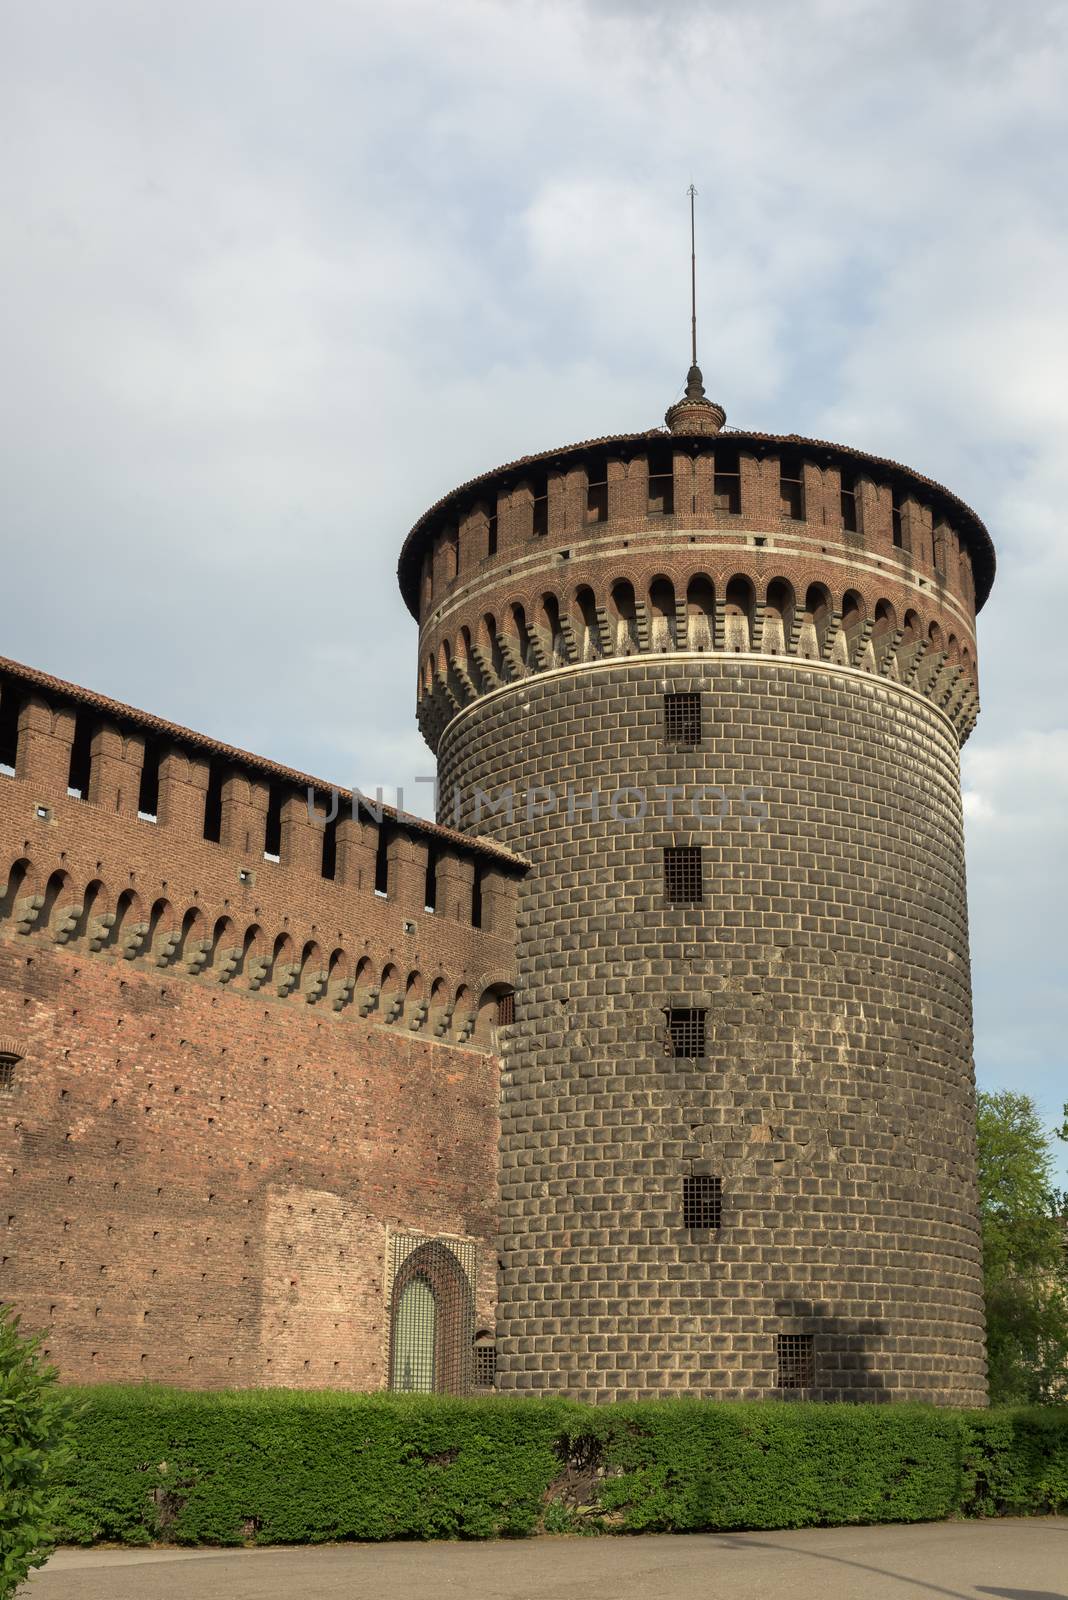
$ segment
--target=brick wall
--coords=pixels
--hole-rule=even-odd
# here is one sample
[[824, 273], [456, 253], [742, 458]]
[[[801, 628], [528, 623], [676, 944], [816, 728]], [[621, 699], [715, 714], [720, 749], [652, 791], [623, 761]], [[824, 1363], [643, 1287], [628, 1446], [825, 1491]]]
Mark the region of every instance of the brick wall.
[[[0, 1088], [0, 1170], [3, 1180], [0, 1298], [14, 1302], [69, 1380], [150, 1379], [201, 1386], [268, 1383], [376, 1388], [385, 1382], [388, 1334], [384, 1264], [390, 1230], [474, 1242], [476, 1329], [493, 1328], [498, 1057], [494, 1054], [497, 999], [513, 982], [516, 862], [425, 825], [347, 815], [338, 819], [333, 876], [324, 871], [323, 836], [293, 775], [8, 663], [2, 676], [0, 759], [15, 773], [0, 773], [0, 1057], [14, 1058], [13, 1085]], [[148, 740], [163, 744], [155, 817], [137, 813]], [[266, 851], [270, 784], [279, 785], [277, 849]], [[476, 878], [481, 886], [481, 926], [472, 924]], [[208, 797], [216, 779], [219, 804], [212, 829]]]

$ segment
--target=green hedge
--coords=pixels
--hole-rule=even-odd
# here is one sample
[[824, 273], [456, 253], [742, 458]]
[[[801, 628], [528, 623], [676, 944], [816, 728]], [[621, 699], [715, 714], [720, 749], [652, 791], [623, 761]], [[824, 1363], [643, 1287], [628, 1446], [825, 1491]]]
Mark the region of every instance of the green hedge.
[[954, 1515], [1026, 1514], [1068, 1509], [1068, 1409], [963, 1413], [910, 1405], [869, 1406], [669, 1401], [589, 1407], [561, 1400], [489, 1398], [481, 1400], [269, 1391], [205, 1394], [146, 1387], [86, 1389], [74, 1454], [60, 1475], [60, 1537], [69, 1542], [226, 1544], [519, 1536], [539, 1531], [685, 1531], [932, 1520]]

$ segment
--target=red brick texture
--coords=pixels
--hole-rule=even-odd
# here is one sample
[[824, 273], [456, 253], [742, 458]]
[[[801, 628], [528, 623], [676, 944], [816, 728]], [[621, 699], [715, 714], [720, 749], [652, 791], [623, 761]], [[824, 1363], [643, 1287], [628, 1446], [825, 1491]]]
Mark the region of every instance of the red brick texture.
[[[333, 878], [323, 876], [323, 836], [294, 785], [281, 797], [278, 860], [264, 859], [268, 791], [253, 770], [230, 763], [222, 774], [217, 843], [203, 835], [213, 772], [194, 746], [176, 742], [162, 754], [156, 822], [136, 814], [146, 733], [133, 722], [100, 722], [80, 734], [76, 707], [9, 672], [3, 681], [4, 724], [18, 729], [13, 775], [0, 775], [0, 1168], [3, 1178], [0, 1299], [14, 1301], [68, 1380], [150, 1379], [199, 1386], [274, 1384], [376, 1388], [387, 1382], [389, 1234], [398, 1231], [473, 1245], [476, 1328], [493, 1328], [498, 1060], [494, 1053], [497, 998], [512, 988], [514, 867], [510, 859], [431, 828], [385, 823], [384, 851], [372, 820], [339, 820]], [[437, 909], [427, 912], [429, 852], [436, 854]], [[86, 750], [85, 800], [66, 793]], [[475, 876], [481, 881], [482, 927], [471, 925]]]

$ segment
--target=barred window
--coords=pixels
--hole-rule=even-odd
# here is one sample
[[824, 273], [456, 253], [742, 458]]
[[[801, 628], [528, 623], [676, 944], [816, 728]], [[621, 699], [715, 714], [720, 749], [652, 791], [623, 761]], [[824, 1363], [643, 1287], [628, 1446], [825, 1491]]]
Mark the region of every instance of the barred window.
[[810, 1334], [777, 1335], [778, 1387], [784, 1389], [801, 1389], [813, 1387], [815, 1383], [815, 1369], [814, 1336]]
[[496, 1346], [491, 1343], [479, 1343], [474, 1346], [474, 1386], [479, 1389], [491, 1389], [495, 1386], [496, 1368]]
[[683, 1178], [683, 1216], [684, 1226], [691, 1229], [712, 1230], [721, 1227], [722, 1207], [722, 1179], [716, 1176], [697, 1175]]
[[668, 1020], [671, 1054], [676, 1059], [692, 1059], [703, 1058], [705, 1054], [706, 1012], [702, 1009], [671, 1009], [668, 1014]]
[[0, 1054], [0, 1093], [13, 1091], [16, 1079], [16, 1066], [19, 1059], [17, 1055], [9, 1053]]
[[702, 853], [700, 847], [676, 847], [664, 848], [664, 874], [666, 898], [669, 904], [676, 905], [701, 903], [703, 896]]
[[702, 734], [701, 693], [669, 693], [664, 695], [665, 729], [665, 739], [668, 744], [687, 747], [699, 746]]
[[500, 1026], [512, 1024], [514, 1020], [514, 992], [509, 992], [498, 997], [497, 1022]]

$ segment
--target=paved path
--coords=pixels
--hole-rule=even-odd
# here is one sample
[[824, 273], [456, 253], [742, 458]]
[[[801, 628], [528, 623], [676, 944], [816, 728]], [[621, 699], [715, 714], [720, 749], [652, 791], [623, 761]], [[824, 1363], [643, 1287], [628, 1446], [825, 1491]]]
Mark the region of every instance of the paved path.
[[414, 1543], [265, 1549], [248, 1551], [62, 1550], [29, 1583], [26, 1600], [811, 1600], [915, 1600], [924, 1596], [947, 1596], [957, 1600], [1068, 1600], [1068, 1518], [1037, 1519], [726, 1535], [562, 1538], [476, 1544]]

